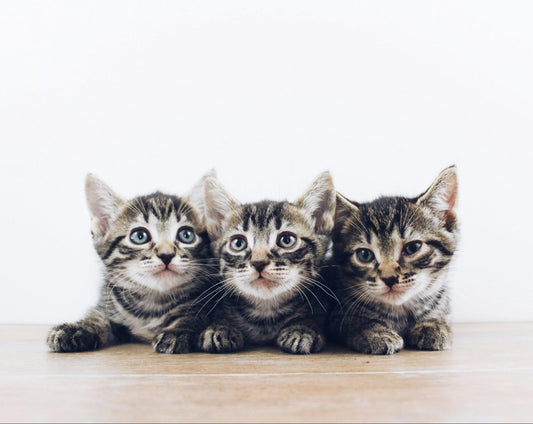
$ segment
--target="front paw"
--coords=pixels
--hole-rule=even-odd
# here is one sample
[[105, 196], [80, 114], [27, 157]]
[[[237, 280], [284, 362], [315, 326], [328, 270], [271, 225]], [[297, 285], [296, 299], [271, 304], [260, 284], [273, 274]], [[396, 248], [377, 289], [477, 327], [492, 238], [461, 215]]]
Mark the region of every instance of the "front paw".
[[277, 345], [285, 352], [296, 354], [307, 354], [319, 352], [323, 349], [325, 343], [324, 340], [324, 336], [320, 333], [302, 325], [295, 325], [282, 329], [277, 339]]
[[452, 343], [452, 333], [450, 328], [446, 323], [437, 321], [428, 321], [416, 324], [409, 332], [407, 338], [407, 342], [409, 346], [417, 349], [437, 351], [449, 349]]
[[369, 354], [384, 355], [390, 355], [396, 353], [403, 348], [404, 344], [403, 338], [398, 333], [393, 330], [383, 326], [379, 326], [371, 329], [366, 329], [354, 335], [349, 343], [351, 348], [358, 352]]
[[216, 326], [211, 326], [206, 329], [200, 334], [198, 344], [200, 349], [205, 352], [214, 353], [225, 353], [234, 352], [240, 350], [244, 347], [244, 338], [242, 332], [239, 330], [231, 328], [225, 325], [214, 325]]
[[192, 338], [191, 333], [167, 331], [156, 336], [152, 342], [153, 350], [158, 353], [177, 354], [188, 353], [192, 351]]
[[100, 348], [102, 344], [99, 336], [95, 332], [88, 329], [80, 324], [62, 324], [52, 328], [48, 334], [47, 339], [47, 343], [51, 350], [58, 352], [76, 352], [94, 350]]

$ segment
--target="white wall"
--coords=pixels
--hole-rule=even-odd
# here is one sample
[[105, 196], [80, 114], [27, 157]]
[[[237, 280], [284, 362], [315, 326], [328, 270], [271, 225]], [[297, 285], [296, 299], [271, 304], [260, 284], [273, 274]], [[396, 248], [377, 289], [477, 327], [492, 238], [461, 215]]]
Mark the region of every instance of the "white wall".
[[416, 2], [278, 1], [126, 2], [108, 1], [76, 2], [68, 0], [47, 2], [14, 1], [0, 3], [0, 116], [1, 270], [0, 323], [51, 323], [78, 318], [97, 298], [99, 266], [91, 244], [83, 187], [85, 173], [97, 173], [123, 195], [130, 196], [159, 189], [181, 194], [210, 167], [216, 167], [223, 183], [241, 200], [251, 201], [263, 198], [295, 198], [319, 171], [330, 169], [340, 192], [361, 202], [382, 194], [416, 195], [426, 188], [442, 168], [456, 162], [460, 173], [460, 213], [464, 237], [452, 277], [455, 321], [533, 320], [531, 262], [533, 91], [533, 2]]

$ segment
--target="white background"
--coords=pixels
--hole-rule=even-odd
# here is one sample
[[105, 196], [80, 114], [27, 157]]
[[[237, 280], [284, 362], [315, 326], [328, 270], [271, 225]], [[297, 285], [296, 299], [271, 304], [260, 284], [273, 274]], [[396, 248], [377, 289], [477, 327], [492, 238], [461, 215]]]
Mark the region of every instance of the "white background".
[[208, 169], [215, 166], [223, 183], [239, 200], [252, 201], [264, 198], [296, 198], [319, 172], [329, 168], [340, 193], [363, 202], [381, 194], [415, 195], [426, 189], [441, 169], [455, 162], [459, 168], [462, 241], [452, 277], [454, 321], [532, 320], [532, 229], [533, 43], [533, 2], [449, 1], [445, 2], [253, 1], [160, 2], [70, 1], [13, 1], [0, 3], [0, 116], [1, 272], [0, 323], [49, 323], [77, 319], [97, 300], [100, 268], [91, 244], [83, 184], [86, 173], [93, 171], [126, 197], [159, 189], [182, 194]]

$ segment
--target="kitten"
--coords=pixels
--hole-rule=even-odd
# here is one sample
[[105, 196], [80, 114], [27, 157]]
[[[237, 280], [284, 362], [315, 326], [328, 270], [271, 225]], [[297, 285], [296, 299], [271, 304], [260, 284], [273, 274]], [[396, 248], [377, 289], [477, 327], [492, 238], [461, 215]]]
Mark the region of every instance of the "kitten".
[[202, 212], [203, 206], [196, 194], [203, 191], [203, 185], [206, 178], [214, 175], [213, 171], [199, 181], [188, 197], [182, 198], [157, 192], [146, 196], [140, 196], [128, 201], [121, 198], [103, 182], [93, 175], [88, 175], [86, 179], [86, 194], [92, 219], [92, 233], [94, 246], [105, 268], [103, 286], [98, 304], [90, 310], [85, 318], [75, 323], [60, 324], [50, 330], [47, 340], [48, 346], [55, 352], [68, 352], [92, 350], [114, 343], [130, 341], [152, 343], [155, 352], [168, 353], [186, 353], [195, 348], [199, 329], [206, 327], [195, 315], [199, 306], [194, 301], [208, 286], [210, 248], [205, 226], [198, 211]]
[[229, 195], [217, 180], [211, 179], [206, 180], [206, 193], [207, 227], [212, 240], [213, 252], [220, 262], [221, 279], [205, 296], [204, 306], [213, 310], [211, 325], [200, 334], [199, 345], [201, 350], [214, 353], [229, 352], [240, 350], [246, 345], [275, 343], [285, 352], [306, 354], [320, 351], [324, 345], [329, 296], [333, 293], [321, 280], [320, 271], [326, 262], [328, 252], [331, 248], [331, 232], [334, 226], [335, 192], [331, 177], [327, 172], [319, 176], [301, 198], [294, 203], [269, 201], [241, 205]]
[[457, 245], [458, 229], [455, 208], [457, 196], [457, 181], [456, 168], [452, 166], [442, 171], [430, 188], [420, 196], [411, 199], [402, 197], [382, 197], [372, 202], [357, 204], [337, 195], [336, 227], [334, 233], [334, 252], [340, 275], [335, 292], [342, 305], [331, 311], [330, 329], [339, 341], [358, 352], [374, 354], [392, 354], [403, 348], [405, 342], [408, 347], [425, 350], [442, 350], [451, 347], [452, 333], [446, 319], [449, 309], [449, 298], [447, 280], [449, 265]]

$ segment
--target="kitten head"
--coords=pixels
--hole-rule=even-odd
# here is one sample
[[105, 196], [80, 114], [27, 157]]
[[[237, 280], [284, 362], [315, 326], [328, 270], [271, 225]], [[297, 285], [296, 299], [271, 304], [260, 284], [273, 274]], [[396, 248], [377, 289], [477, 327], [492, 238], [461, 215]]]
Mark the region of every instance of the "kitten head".
[[211, 172], [199, 181], [188, 196], [182, 198], [158, 192], [128, 200], [123, 199], [102, 181], [92, 174], [87, 175], [85, 189], [91, 218], [93, 241], [97, 252], [106, 267], [107, 276], [116, 284], [140, 286], [162, 292], [168, 291], [192, 281], [202, 270], [203, 265], [197, 261], [209, 256], [209, 241], [202, 218], [203, 204], [195, 202], [194, 194], [200, 190], [206, 179], [215, 175]]
[[458, 228], [455, 210], [457, 195], [457, 180], [456, 167], [452, 166], [442, 171], [430, 188], [418, 197], [410, 199], [402, 197], [382, 197], [372, 202], [359, 204], [348, 200], [337, 193], [336, 227], [334, 237], [335, 255], [352, 286], [354, 297], [380, 302], [385, 304], [400, 305], [411, 300], [421, 299], [440, 288], [444, 280], [438, 277], [444, 274], [456, 248]]
[[326, 171], [318, 177], [300, 199], [293, 203], [287, 202], [264, 201], [250, 204], [239, 204], [222, 186], [217, 180], [211, 179], [206, 180], [207, 229], [213, 241], [213, 251], [220, 261], [220, 270], [225, 284], [230, 290], [251, 300], [278, 299], [298, 291], [305, 292], [305, 286], [315, 284], [321, 264], [331, 244], [330, 234], [334, 227], [335, 193], [331, 176]]

